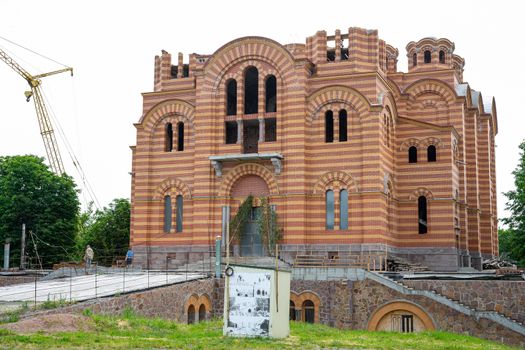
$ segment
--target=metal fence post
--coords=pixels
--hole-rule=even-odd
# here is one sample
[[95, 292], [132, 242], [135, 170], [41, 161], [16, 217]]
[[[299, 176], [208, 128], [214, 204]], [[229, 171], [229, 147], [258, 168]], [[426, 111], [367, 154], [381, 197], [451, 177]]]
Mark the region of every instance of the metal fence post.
[[34, 294], [34, 307], [36, 310], [37, 302], [37, 276], [35, 272], [35, 277]]
[[215, 277], [220, 279], [221, 275], [221, 236], [219, 235], [217, 236], [216, 237], [215, 258]]
[[187, 282], [188, 279], [188, 271], [189, 257], [189, 253], [187, 253], [186, 257], [185, 272], [185, 278]]
[[165, 266], [165, 270], [166, 284], [168, 284], [168, 256], [166, 256]]
[[73, 268], [69, 267], [69, 273], [70, 277], [69, 284], [70, 304], [72, 301], [72, 269]]
[[123, 286], [122, 293], [126, 292], [125, 291], [125, 280], [126, 274], [126, 270], [124, 267], [123, 272]]
[[95, 298], [98, 298], [98, 291], [97, 276], [98, 266], [98, 262], [96, 262], [95, 279]]

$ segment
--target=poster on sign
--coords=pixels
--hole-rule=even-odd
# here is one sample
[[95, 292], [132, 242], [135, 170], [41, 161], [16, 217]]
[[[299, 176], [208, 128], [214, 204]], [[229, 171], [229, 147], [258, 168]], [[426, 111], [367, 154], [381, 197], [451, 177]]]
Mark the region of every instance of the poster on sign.
[[270, 296], [271, 274], [266, 272], [237, 272], [229, 280], [229, 306], [228, 323], [225, 331], [230, 335], [235, 336], [269, 336], [270, 312]]

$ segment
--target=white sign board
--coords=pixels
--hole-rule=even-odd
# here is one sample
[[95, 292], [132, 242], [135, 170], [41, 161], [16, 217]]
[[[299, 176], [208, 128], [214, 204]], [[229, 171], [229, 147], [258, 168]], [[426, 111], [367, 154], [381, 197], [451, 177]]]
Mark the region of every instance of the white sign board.
[[228, 323], [226, 329], [227, 335], [240, 336], [269, 336], [270, 314], [270, 299], [271, 273], [267, 272], [236, 272], [229, 278], [229, 304]]

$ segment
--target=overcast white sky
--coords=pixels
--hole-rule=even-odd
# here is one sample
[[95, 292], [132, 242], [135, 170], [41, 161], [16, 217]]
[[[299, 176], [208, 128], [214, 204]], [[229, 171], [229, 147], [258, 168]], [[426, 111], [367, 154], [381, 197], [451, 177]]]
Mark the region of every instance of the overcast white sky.
[[[131, 145], [135, 144], [136, 133], [133, 125], [141, 116], [141, 92], [152, 92], [154, 56], [163, 49], [175, 55], [180, 51], [185, 54], [185, 63], [189, 53], [211, 54], [225, 43], [239, 37], [254, 35], [269, 37], [283, 44], [294, 42], [305, 43], [305, 38], [320, 30], [333, 31], [355, 26], [379, 30], [379, 36], [400, 51], [398, 69], [406, 71], [406, 43], [428, 36], [445, 37], [455, 42], [455, 52], [466, 59], [464, 78], [473, 89], [481, 91], [484, 97], [495, 96], [499, 120], [496, 154], [499, 216], [505, 215], [503, 210], [506, 199], [500, 194], [513, 188], [512, 171], [518, 163], [518, 145], [525, 137], [525, 119], [521, 105], [524, 100], [525, 27], [523, 17], [525, 6], [521, 1], [372, 1], [330, 1], [311, 3], [307, 1], [102, 1], [0, 0], [0, 36], [75, 68], [74, 78], [66, 74], [45, 78], [42, 85], [54, 114], [62, 126], [96, 193], [101, 205], [106, 206], [113, 198], [130, 196]], [[40, 135], [33, 103], [25, 103], [24, 93], [28, 83], [0, 61], [0, 155], [35, 154], [44, 157], [45, 153]], [[32, 75], [61, 68], [0, 39], [0, 47], [15, 57]], [[62, 148], [66, 171], [78, 178], [67, 152]]]

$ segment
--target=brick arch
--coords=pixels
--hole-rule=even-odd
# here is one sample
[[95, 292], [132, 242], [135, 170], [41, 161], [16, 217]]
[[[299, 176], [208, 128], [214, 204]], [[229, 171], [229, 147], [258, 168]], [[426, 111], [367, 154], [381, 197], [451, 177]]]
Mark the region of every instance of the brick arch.
[[247, 174], [237, 179], [232, 185], [230, 189], [230, 196], [235, 197], [245, 197], [251, 194], [258, 196], [266, 196], [270, 194], [269, 188], [267, 183], [264, 179], [257, 175]]
[[332, 187], [342, 187], [335, 182], [340, 182], [351, 192], [357, 192], [358, 187], [352, 176], [345, 172], [341, 171], [336, 171], [332, 172], [328, 172], [319, 177], [319, 178], [314, 186], [313, 194], [324, 193], [328, 189], [335, 189]]
[[429, 137], [422, 140], [421, 139], [420, 145], [424, 147], [429, 147], [427, 146], [434, 145], [437, 149], [440, 148], [444, 148], [444, 145], [440, 138], [433, 137]]
[[263, 61], [274, 67], [278, 68], [282, 81], [289, 81], [293, 75], [294, 60], [289, 51], [276, 41], [262, 37], [244, 37], [232, 41], [219, 48], [206, 63], [204, 67], [205, 76], [205, 80], [204, 84], [211, 88], [215, 92], [223, 80], [223, 76], [228, 72], [230, 68], [242, 61], [247, 60]]
[[262, 178], [266, 183], [269, 189], [271, 195], [279, 194], [278, 186], [275, 178], [271, 171], [259, 164], [251, 163], [246, 163], [237, 166], [230, 170], [224, 177], [219, 190], [219, 196], [228, 197], [230, 196], [231, 189], [233, 185], [237, 180], [243, 176], [248, 175], [256, 175]]
[[191, 189], [186, 183], [179, 179], [171, 177], [173, 178], [168, 178], [162, 181], [157, 187], [155, 191], [155, 195], [154, 199], [160, 199], [171, 189], [175, 189], [174, 193], [178, 194], [182, 194], [183, 198], [191, 198]]
[[390, 89], [390, 91], [394, 98], [394, 100], [399, 100], [400, 97], [402, 93], [399, 87], [391, 78], [387, 78], [386, 82], [388, 86]]
[[327, 105], [333, 103], [340, 103], [349, 107], [349, 109], [355, 110], [360, 117], [364, 115], [370, 109], [370, 104], [366, 98], [358, 91], [348, 87], [336, 85], [319, 89], [308, 97], [307, 102], [307, 114], [306, 118], [307, 124], [311, 124], [314, 119], [318, 118], [322, 109]]
[[386, 110], [390, 115], [393, 122], [393, 126], [394, 128], [397, 123], [398, 113], [397, 109], [397, 105], [396, 105], [394, 96], [389, 92], [383, 97], [383, 105], [384, 107], [382, 112], [383, 114]]
[[200, 322], [199, 316], [199, 312], [201, 305], [204, 305], [206, 312], [207, 316], [211, 315], [212, 309], [212, 305], [211, 300], [208, 294], [204, 293], [199, 296], [196, 294], [191, 294], [186, 300], [184, 305], [183, 314], [187, 320], [189, 306], [194, 306], [196, 321]]
[[294, 302], [295, 306], [295, 309], [301, 311], [302, 315], [302, 306], [305, 300], [309, 300], [313, 302], [314, 306], [314, 323], [319, 323], [319, 312], [321, 305], [321, 301], [318, 295], [315, 292], [307, 290], [309, 291], [304, 291], [299, 294], [293, 291], [290, 291], [290, 300]]
[[207, 312], [211, 312], [212, 306], [211, 300], [209, 296], [207, 294], [204, 294], [200, 295], [197, 301], [197, 303], [199, 307], [203, 304], [204, 304], [207, 311]]
[[426, 188], [425, 187], [421, 187], [413, 191], [409, 196], [409, 200], [416, 200], [421, 196], [423, 196], [427, 198], [428, 199], [432, 199], [434, 198], [432, 192]]
[[409, 138], [402, 143], [399, 149], [400, 151], [404, 151], [408, 150], [411, 146], [415, 146], [419, 151], [420, 143], [421, 143], [419, 139], [415, 138]]
[[431, 93], [439, 95], [446, 101], [449, 105], [454, 102], [456, 98], [456, 94], [452, 88], [446, 84], [438, 80], [432, 79], [423, 79], [415, 82], [409, 86], [404, 90], [404, 93], [408, 94], [415, 99], [419, 96], [426, 93]]
[[416, 304], [408, 301], [394, 301], [383, 305], [376, 309], [370, 318], [368, 322], [368, 331], [375, 331], [383, 317], [392, 312], [397, 311], [406, 311], [411, 313], [418, 317], [422, 321], [424, 325], [426, 330], [430, 331], [436, 329], [435, 323], [429, 315], [423, 308]]
[[152, 107], [147, 113], [143, 115], [139, 122], [145, 130], [153, 130], [158, 123], [165, 117], [170, 117], [181, 121], [188, 122], [191, 127], [193, 127], [195, 110], [194, 105], [182, 100], [175, 99], [171, 99], [159, 103]]

